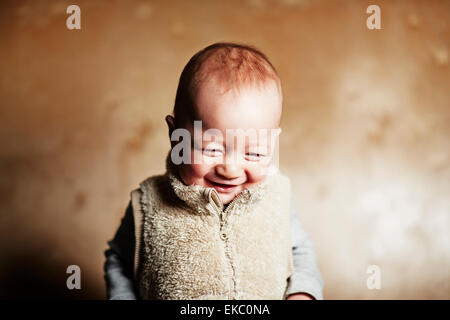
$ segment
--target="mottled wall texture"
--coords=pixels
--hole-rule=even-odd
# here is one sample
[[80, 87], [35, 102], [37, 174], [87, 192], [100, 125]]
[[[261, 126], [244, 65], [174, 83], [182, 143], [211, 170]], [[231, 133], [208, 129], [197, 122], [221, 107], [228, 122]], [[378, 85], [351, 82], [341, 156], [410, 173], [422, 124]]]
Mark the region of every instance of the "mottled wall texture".
[[[179, 74], [189, 58], [202, 47], [218, 41], [236, 41], [255, 45], [267, 54], [279, 71], [284, 88], [284, 106], [280, 147], [280, 168], [291, 177], [299, 217], [315, 243], [319, 264], [325, 283], [324, 294], [326, 299], [345, 299], [450, 298], [449, 218], [450, 210], [450, 1], [380, 1], [271, 0], [195, 1], [41, 1], [1, 0], [0, 9], [0, 296], [18, 298], [104, 299], [105, 295], [103, 275], [104, 250], [117, 228], [133, 190], [145, 177], [162, 172], [169, 145], [164, 116], [172, 111]], [[81, 266], [82, 289], [69, 291], [66, 287], [66, 267], [73, 264]], [[81, 7], [81, 30], [66, 29], [66, 6], [76, 3]], [[381, 30], [368, 30], [366, 9], [372, 3], [381, 7]], [[369, 290], [366, 284], [370, 264], [381, 269], [381, 290]]]

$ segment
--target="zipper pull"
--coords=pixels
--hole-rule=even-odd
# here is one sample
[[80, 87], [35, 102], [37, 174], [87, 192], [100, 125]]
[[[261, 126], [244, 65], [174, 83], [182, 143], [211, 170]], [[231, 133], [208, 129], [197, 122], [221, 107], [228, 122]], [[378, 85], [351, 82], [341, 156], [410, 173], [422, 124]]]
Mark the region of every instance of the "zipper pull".
[[224, 213], [223, 210], [220, 214], [220, 237], [223, 241], [227, 240], [228, 236], [226, 231], [224, 227], [225, 223], [224, 217]]

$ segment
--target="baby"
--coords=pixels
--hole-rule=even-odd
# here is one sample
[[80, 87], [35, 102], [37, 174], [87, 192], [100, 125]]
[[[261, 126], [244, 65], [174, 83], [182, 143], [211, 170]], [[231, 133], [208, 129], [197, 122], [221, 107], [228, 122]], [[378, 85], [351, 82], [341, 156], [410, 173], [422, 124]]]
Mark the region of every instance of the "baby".
[[322, 299], [322, 280], [317, 266], [313, 245], [307, 234], [301, 227], [294, 208], [288, 178], [274, 169], [275, 143], [278, 135], [282, 106], [281, 83], [276, 71], [264, 54], [252, 47], [231, 43], [216, 43], [205, 48], [193, 56], [185, 67], [180, 77], [173, 115], [166, 116], [171, 142], [171, 151], [167, 157], [165, 174], [147, 178], [133, 191], [125, 216], [113, 240], [108, 242], [110, 248], [105, 251], [105, 276], [108, 299]]

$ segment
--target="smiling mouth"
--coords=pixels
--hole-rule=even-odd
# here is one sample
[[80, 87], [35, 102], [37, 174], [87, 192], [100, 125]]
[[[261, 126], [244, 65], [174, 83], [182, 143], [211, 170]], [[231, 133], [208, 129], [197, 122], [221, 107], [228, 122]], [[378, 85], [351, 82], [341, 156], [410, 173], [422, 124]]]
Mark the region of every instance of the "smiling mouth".
[[231, 185], [218, 183], [210, 180], [208, 180], [208, 183], [214, 187], [217, 191], [226, 193], [234, 191], [239, 185]]

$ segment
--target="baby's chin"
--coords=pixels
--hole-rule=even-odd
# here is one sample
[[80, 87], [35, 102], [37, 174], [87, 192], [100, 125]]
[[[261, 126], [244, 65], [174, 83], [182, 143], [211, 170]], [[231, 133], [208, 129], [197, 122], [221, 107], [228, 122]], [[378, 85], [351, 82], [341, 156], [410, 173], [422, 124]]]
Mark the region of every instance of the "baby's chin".
[[226, 205], [230, 203], [234, 200], [234, 198], [238, 196], [238, 194], [232, 195], [234, 194], [225, 194], [218, 192], [219, 197], [223, 204]]
[[241, 192], [247, 188], [245, 185], [241, 185], [233, 192], [222, 192], [219, 190], [215, 188], [218, 194], [220, 199], [222, 202], [222, 204], [226, 205], [230, 203], [237, 197], [238, 197]]

